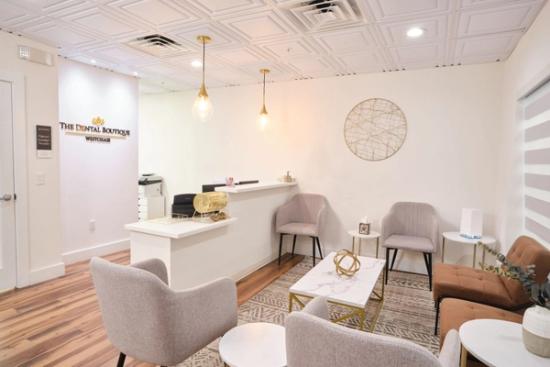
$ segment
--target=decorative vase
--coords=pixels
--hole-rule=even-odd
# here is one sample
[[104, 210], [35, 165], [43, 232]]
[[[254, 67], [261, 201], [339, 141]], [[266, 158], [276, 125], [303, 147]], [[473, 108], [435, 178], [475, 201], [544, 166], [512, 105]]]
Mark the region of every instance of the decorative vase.
[[523, 319], [523, 341], [527, 350], [532, 353], [543, 357], [550, 358], [550, 310], [540, 306], [536, 305], [526, 310]]

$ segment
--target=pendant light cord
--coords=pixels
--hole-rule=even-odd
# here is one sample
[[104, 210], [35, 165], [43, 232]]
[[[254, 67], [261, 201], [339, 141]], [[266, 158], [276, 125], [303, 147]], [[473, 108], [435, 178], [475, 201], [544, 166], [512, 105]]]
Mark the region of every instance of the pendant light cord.
[[202, 41], [203, 46], [202, 53], [203, 62], [202, 63], [202, 81], [204, 85], [205, 83], [205, 43], [206, 43], [204, 39]]
[[265, 107], [265, 99], [266, 87], [265, 82], [266, 84], [266, 72], [263, 72], [263, 104]]

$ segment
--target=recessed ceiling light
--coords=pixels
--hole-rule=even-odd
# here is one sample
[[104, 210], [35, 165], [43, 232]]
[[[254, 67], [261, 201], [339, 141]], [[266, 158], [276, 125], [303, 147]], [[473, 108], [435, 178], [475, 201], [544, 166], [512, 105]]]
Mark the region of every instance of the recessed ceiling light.
[[202, 67], [202, 61], [197, 59], [191, 62], [191, 66], [195, 68], [199, 68]]
[[92, 64], [96, 64], [96, 60], [95, 59], [91, 59], [90, 61]]
[[137, 71], [134, 71], [133, 74], [134, 76], [138, 76], [139, 75]]
[[424, 30], [422, 28], [418, 27], [413, 27], [409, 29], [408, 28], [407, 35], [410, 38], [417, 38], [423, 35], [424, 34]]

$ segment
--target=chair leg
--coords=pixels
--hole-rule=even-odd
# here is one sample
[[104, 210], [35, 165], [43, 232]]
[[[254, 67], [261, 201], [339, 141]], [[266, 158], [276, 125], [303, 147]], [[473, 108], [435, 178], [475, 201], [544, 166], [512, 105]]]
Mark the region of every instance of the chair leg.
[[120, 352], [117, 364], [117, 367], [123, 367], [125, 362], [126, 355], [124, 353]]
[[389, 267], [388, 262], [389, 258], [390, 248], [386, 248], [386, 254], [385, 271], [385, 284], [388, 284], [388, 273]]
[[396, 256], [398, 251], [398, 249], [394, 249], [392, 260], [390, 268], [390, 270], [393, 270], [395, 261], [396, 260]]
[[441, 299], [437, 299], [436, 302], [436, 311], [435, 322], [434, 335], [437, 335], [438, 333], [439, 316]]
[[315, 249], [316, 244], [315, 237], [312, 237], [312, 246], [313, 252], [312, 250], [313, 254], [313, 266], [315, 266], [316, 256], [316, 247]]
[[295, 247], [296, 243], [297, 235], [294, 235], [293, 238], [292, 254], [293, 257], [295, 253]]
[[282, 264], [281, 263], [282, 249], [283, 242], [283, 238], [284, 234], [281, 233], [280, 236], [279, 246], [279, 250], [278, 265]]
[[432, 291], [432, 279], [433, 275], [432, 275], [433, 270], [432, 259], [432, 253], [430, 253], [428, 254], [429, 270], [429, 290]]
[[429, 279], [429, 289], [431, 292], [432, 288], [432, 254], [430, 253], [423, 253], [425, 263]]
[[321, 259], [323, 259], [323, 256], [320, 243], [319, 237], [316, 237], [317, 244], [319, 253]]

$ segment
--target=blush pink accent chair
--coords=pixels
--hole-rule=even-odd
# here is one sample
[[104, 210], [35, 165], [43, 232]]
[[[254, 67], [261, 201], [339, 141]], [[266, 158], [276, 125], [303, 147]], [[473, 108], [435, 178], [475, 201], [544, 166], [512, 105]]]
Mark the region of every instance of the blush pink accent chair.
[[276, 215], [276, 232], [280, 234], [279, 247], [279, 256], [278, 263], [280, 264], [282, 255], [283, 237], [286, 235], [293, 235], [292, 256], [294, 253], [297, 236], [307, 236], [312, 238], [313, 265], [315, 265], [316, 255], [316, 245], [317, 245], [321, 259], [323, 258], [319, 237], [320, 227], [322, 215], [326, 207], [326, 200], [324, 196], [316, 194], [301, 193], [294, 195], [290, 201], [278, 208]]

